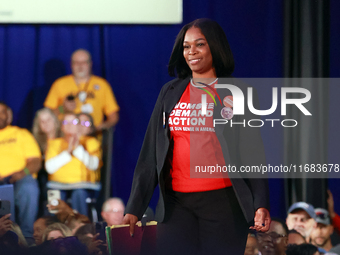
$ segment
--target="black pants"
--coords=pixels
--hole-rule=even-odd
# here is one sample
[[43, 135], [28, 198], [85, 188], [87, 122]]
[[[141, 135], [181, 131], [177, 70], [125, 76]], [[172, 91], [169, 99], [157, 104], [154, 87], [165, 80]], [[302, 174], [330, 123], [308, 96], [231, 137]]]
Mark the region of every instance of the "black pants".
[[242, 212], [232, 187], [228, 188], [204, 192], [186, 193], [167, 191], [165, 199], [165, 208], [166, 212], [164, 221], [158, 224], [157, 231], [157, 244], [158, 254], [181, 255], [183, 254], [188, 255], [195, 254], [210, 255], [220, 254], [243, 255], [244, 253], [249, 225], [247, 223]]

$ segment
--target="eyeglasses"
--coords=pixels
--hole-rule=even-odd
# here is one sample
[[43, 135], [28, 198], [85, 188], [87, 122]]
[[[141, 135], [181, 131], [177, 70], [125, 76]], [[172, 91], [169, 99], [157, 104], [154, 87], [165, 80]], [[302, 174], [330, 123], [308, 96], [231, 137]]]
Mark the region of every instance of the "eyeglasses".
[[81, 126], [88, 127], [92, 126], [92, 123], [89, 121], [80, 121]]
[[273, 241], [275, 241], [280, 238], [285, 237], [287, 237], [287, 235], [281, 235], [277, 233], [273, 232], [269, 233], [257, 233], [256, 235], [258, 239], [263, 239], [269, 236]]
[[73, 125], [78, 125], [79, 123], [79, 119], [75, 118], [77, 119], [71, 120], [64, 120], [62, 121], [62, 125], [72, 124]]
[[124, 211], [117, 208], [113, 208], [113, 209], [106, 211], [108, 212], [110, 212], [113, 213], [111, 212], [115, 213], [122, 212], [123, 214]]

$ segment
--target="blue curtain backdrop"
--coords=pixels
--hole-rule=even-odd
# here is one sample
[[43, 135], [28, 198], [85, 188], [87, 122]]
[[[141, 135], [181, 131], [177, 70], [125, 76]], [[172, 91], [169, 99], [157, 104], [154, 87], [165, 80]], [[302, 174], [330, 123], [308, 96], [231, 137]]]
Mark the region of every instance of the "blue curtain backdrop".
[[[183, 13], [183, 24], [177, 25], [50, 25], [46, 24], [36, 25], [28, 24], [0, 25], [0, 100], [5, 100], [14, 111], [14, 124], [30, 129], [35, 112], [40, 109], [52, 83], [57, 78], [71, 72], [69, 64], [71, 52], [79, 48], [89, 49], [93, 57], [93, 73], [107, 79], [111, 85], [121, 108], [121, 118], [115, 132], [112, 178], [112, 195], [121, 197], [126, 203], [129, 196], [134, 168], [137, 160], [147, 125], [158, 94], [163, 84], [171, 79], [167, 73], [167, 64], [176, 35], [183, 25], [195, 19], [205, 17], [216, 20], [223, 28], [229, 41], [236, 62], [234, 76], [239, 77], [283, 77], [283, 2], [278, 0], [251, 1], [247, 0], [232, 1], [220, 0], [184, 0]], [[263, 136], [268, 162], [277, 165], [283, 163], [282, 152], [283, 140], [282, 130], [263, 129]], [[283, 180], [270, 180], [272, 215], [285, 217]], [[260, 99], [271, 98], [271, 90], [258, 90]], [[331, 44], [334, 48], [338, 47], [340, 38], [337, 34], [337, 44]], [[151, 206], [155, 207], [157, 195], [151, 201]], [[332, 76], [338, 76], [338, 71], [334, 69]], [[338, 58], [331, 61], [338, 64]], [[338, 20], [335, 26], [339, 30]]]

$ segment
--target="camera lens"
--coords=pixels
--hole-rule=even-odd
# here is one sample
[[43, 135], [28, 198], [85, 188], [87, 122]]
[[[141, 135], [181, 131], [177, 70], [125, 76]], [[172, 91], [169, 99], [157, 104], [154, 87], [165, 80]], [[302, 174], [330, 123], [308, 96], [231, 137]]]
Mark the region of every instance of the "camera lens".
[[70, 101], [75, 99], [76, 98], [72, 95], [69, 95], [65, 98]]

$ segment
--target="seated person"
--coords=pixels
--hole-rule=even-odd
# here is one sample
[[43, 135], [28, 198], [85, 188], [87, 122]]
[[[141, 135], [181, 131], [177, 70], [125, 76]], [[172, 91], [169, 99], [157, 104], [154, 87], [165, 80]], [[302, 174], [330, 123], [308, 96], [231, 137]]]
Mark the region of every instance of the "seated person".
[[58, 118], [54, 115], [53, 111], [48, 108], [42, 108], [36, 112], [35, 117], [33, 121], [33, 125], [32, 132], [40, 147], [42, 152], [45, 153], [47, 146], [47, 141], [51, 139], [54, 139], [60, 136], [60, 124]]
[[101, 214], [103, 219], [107, 224], [109, 226], [122, 224], [124, 216], [125, 205], [121, 199], [117, 197], [113, 197], [115, 198], [110, 198], [105, 201], [102, 207], [102, 211]]
[[317, 247], [321, 248], [328, 252], [332, 252], [336, 254], [340, 254], [340, 244], [335, 246], [334, 247], [331, 241], [331, 235], [333, 234], [334, 228], [331, 223], [330, 217], [327, 210], [321, 208], [315, 208], [317, 226], [310, 235], [311, 243]]
[[270, 227], [268, 231], [264, 233], [262, 232], [257, 232], [258, 247], [262, 255], [285, 255], [288, 243], [288, 229], [286, 225], [281, 219], [277, 218], [272, 218], [272, 220], [270, 224]]
[[61, 223], [53, 223], [46, 228], [43, 234], [43, 242], [50, 240], [72, 236], [72, 232], [71, 231], [65, 224]]
[[[60, 137], [60, 122], [51, 109], [47, 108], [42, 108], [36, 112], [35, 117], [33, 121], [32, 133], [38, 143], [38, 144], [43, 155], [45, 154], [47, 146], [47, 141], [55, 138]], [[41, 170], [39, 171], [37, 180], [39, 185], [40, 191], [40, 195], [39, 202], [40, 200], [38, 217], [43, 215], [47, 215], [46, 209], [45, 205], [47, 200], [47, 189], [46, 185], [48, 177], [47, 173], [43, 166]]]
[[99, 254], [103, 255], [104, 254], [100, 251], [102, 250], [106, 252], [107, 250], [107, 246], [108, 245], [104, 244], [104, 241], [99, 239], [99, 234], [96, 234], [96, 230], [94, 224], [85, 224], [77, 230], [78, 231], [74, 234], [78, 239], [79, 241], [85, 245], [88, 249], [89, 253], [95, 255]]
[[14, 126], [8, 125], [8, 107], [4, 102], [0, 102], [0, 180], [4, 183], [10, 183], [14, 184], [14, 191], [15, 205], [17, 209], [16, 220], [20, 227], [24, 236], [27, 238], [32, 238], [33, 234], [33, 225], [38, 213], [38, 204], [39, 190], [36, 178], [36, 173], [41, 169], [41, 155], [39, 147], [36, 141], [30, 132], [24, 129]]
[[245, 250], [244, 255], [258, 255], [259, 253], [257, 240], [254, 234], [249, 233], [248, 236]]
[[54, 216], [46, 216], [39, 218], [35, 221], [34, 226], [34, 231], [33, 236], [35, 240], [35, 244], [38, 245], [42, 244], [43, 241], [42, 240], [43, 234], [46, 228], [54, 223], [58, 222], [58, 219]]
[[287, 213], [286, 223], [288, 227], [289, 230], [295, 229], [298, 232], [305, 238], [306, 242], [308, 242], [309, 244], [310, 238], [310, 234], [312, 231], [316, 226], [317, 225], [315, 220], [316, 216], [314, 211], [314, 207], [310, 204], [303, 202], [297, 202], [290, 206]]
[[99, 166], [101, 155], [101, 151], [100, 144], [97, 139], [93, 137], [83, 136], [79, 135], [79, 120], [75, 114], [71, 113], [66, 113], [64, 117], [61, 128], [63, 133], [63, 137], [54, 139], [49, 141], [45, 157], [45, 168], [49, 175], [47, 186], [50, 189], [61, 190], [61, 199], [66, 201], [69, 196], [71, 198], [72, 208], [76, 210], [81, 214], [88, 215], [88, 208], [86, 203], [86, 199], [93, 196], [94, 191], [99, 191], [101, 187], [99, 180], [100, 177]]

